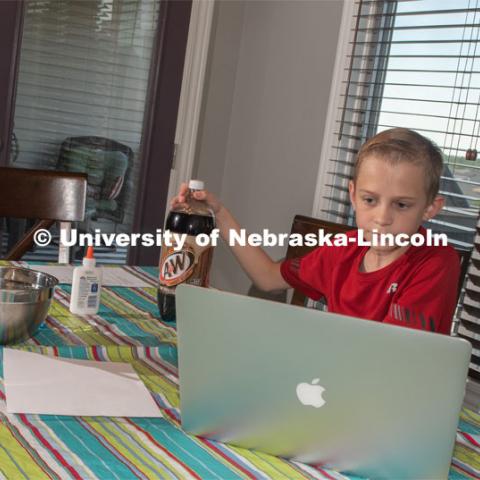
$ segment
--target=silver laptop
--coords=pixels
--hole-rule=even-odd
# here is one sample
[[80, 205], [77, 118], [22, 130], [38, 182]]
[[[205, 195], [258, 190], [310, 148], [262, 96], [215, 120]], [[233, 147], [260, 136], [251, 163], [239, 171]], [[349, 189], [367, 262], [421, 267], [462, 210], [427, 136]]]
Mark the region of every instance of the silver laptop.
[[456, 428], [463, 399], [471, 347], [469, 343], [460, 339], [272, 302], [210, 289], [181, 285], [176, 291], [181, 412], [183, 428], [192, 434], [275, 455], [373, 478], [404, 479], [447, 478], [454, 445]]

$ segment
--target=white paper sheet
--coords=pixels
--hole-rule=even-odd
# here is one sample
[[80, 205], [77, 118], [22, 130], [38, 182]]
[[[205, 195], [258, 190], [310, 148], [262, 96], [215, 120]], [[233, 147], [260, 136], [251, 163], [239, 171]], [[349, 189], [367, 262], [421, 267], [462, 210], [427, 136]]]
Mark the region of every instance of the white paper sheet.
[[3, 360], [7, 413], [18, 413], [47, 414], [81, 416], [162, 417], [161, 412], [147, 389], [130, 364], [125, 363], [76, 360], [45, 356], [40, 354], [5, 348], [3, 352]]
[[[116, 286], [140, 288], [153, 286], [153, 284], [140, 278], [121, 268], [117, 267], [102, 267], [103, 276], [102, 285], [107, 286]], [[72, 284], [73, 266], [29, 265], [29, 268], [53, 275], [58, 279], [60, 283]]]

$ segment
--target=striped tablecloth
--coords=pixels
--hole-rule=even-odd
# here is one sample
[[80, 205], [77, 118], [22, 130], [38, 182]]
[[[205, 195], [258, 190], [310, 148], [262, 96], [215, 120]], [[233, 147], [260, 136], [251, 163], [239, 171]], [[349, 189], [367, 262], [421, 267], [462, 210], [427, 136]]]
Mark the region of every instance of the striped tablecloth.
[[[50, 416], [46, 415], [15, 415], [6, 413], [3, 368], [0, 372], [0, 478], [33, 480], [40, 479], [131, 479], [190, 478], [213, 479], [262, 478], [283, 479], [325, 478], [330, 479], [359, 478], [278, 458], [268, 455], [190, 436], [181, 431], [178, 395], [177, 358], [175, 329], [159, 322], [156, 308], [155, 269], [129, 269], [134, 273], [152, 281], [152, 287], [143, 288], [105, 287], [102, 292], [102, 306], [98, 315], [81, 317], [71, 314], [68, 309], [70, 287], [62, 285], [58, 290], [48, 318], [35, 337], [17, 347], [47, 355], [103, 361], [130, 362], [142, 378], [165, 417], [160, 419]], [[454, 457], [450, 474], [451, 479], [480, 478], [480, 416], [464, 409], [461, 415]]]

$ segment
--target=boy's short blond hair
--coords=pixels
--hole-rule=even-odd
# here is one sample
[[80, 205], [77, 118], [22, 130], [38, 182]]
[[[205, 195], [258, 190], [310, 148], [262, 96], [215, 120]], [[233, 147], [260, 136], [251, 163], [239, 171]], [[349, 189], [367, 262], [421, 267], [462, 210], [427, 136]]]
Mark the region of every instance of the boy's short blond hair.
[[393, 164], [403, 162], [407, 162], [423, 166], [425, 173], [426, 192], [429, 203], [432, 202], [438, 193], [440, 184], [440, 180], [443, 170], [443, 162], [441, 150], [432, 141], [412, 130], [404, 128], [394, 128], [379, 133], [362, 145], [357, 155], [354, 172], [354, 182], [356, 181], [362, 163], [365, 158], [371, 156], [383, 159]]

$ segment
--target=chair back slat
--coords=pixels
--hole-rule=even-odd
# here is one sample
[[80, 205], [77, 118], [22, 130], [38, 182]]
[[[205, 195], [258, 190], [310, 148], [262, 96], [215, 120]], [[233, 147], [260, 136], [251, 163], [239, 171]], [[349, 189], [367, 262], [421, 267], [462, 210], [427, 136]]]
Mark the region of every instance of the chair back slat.
[[0, 217], [7, 217], [33, 219], [39, 220], [10, 250], [4, 258], [8, 260], [20, 260], [24, 253], [30, 249], [33, 243], [33, 238], [36, 231], [41, 228], [47, 229], [51, 227], [55, 221], [66, 222], [84, 221], [87, 185], [87, 178], [86, 174], [0, 167]]
[[44, 219], [60, 221], [82, 221], [84, 217], [86, 193], [86, 175], [73, 173], [1, 167], [0, 172], [0, 216], [33, 219]]

